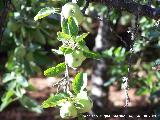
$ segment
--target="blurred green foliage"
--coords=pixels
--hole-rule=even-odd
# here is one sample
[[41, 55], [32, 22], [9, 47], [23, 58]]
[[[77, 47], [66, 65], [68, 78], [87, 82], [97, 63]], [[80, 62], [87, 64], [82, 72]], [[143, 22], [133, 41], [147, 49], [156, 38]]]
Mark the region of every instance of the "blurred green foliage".
[[56, 15], [44, 20], [45, 21], [35, 22], [33, 19], [37, 12], [41, 7], [48, 6], [49, 2], [33, 0], [29, 0], [25, 1], [21, 0], [13, 0], [12, 2], [16, 10], [10, 12], [8, 16], [8, 22], [5, 29], [3, 42], [1, 40], [0, 52], [7, 55], [6, 60], [5, 66], [2, 67], [3, 73], [4, 74], [2, 80], [3, 85], [6, 91], [1, 99], [2, 103], [0, 109], [1, 111], [10, 103], [18, 99], [22, 105], [30, 110], [40, 113], [42, 111], [35, 101], [30, 98], [26, 97], [25, 95], [27, 91], [26, 90], [30, 90], [31, 86], [28, 82], [28, 78], [31, 76], [40, 74], [42, 73], [42, 69], [47, 67], [53, 63], [52, 57], [51, 59], [48, 49], [49, 48], [57, 44], [55, 32], [59, 29], [59, 19]]

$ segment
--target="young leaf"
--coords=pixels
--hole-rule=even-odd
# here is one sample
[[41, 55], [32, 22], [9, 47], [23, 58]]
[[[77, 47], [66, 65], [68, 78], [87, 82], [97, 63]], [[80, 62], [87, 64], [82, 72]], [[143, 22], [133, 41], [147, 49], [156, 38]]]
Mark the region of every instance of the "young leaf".
[[80, 93], [80, 91], [84, 90], [85, 87], [86, 89], [87, 83], [87, 73], [81, 73], [83, 72], [79, 73], [75, 76], [75, 78], [72, 83], [72, 86], [73, 90], [76, 94]]
[[83, 33], [82, 35], [78, 36], [77, 35], [76, 42], [79, 42], [84, 41], [84, 37], [85, 39], [87, 35], [88, 36], [89, 33]]
[[68, 19], [68, 23], [69, 33], [71, 36], [77, 36], [79, 31], [77, 20], [73, 17], [69, 17]]
[[58, 49], [61, 49], [59, 50], [63, 52], [63, 54], [69, 54], [73, 52], [74, 51], [70, 48], [68, 47], [64, 47], [62, 46]]
[[86, 44], [87, 43], [83, 40], [84, 41], [80, 41], [79, 40], [78, 45], [82, 51], [83, 49]]
[[57, 8], [49, 7], [45, 7], [47, 8], [42, 8], [34, 18], [35, 22], [36, 21], [45, 17], [48, 16], [53, 13], [54, 15], [54, 13], [58, 13], [58, 9]]
[[66, 34], [69, 34], [69, 30], [67, 21], [69, 20], [66, 20], [62, 15], [61, 17], [61, 22], [62, 32]]
[[16, 75], [15, 72], [10, 72], [12, 73], [6, 73], [3, 78], [2, 82], [5, 83], [6, 83], [14, 79], [15, 79]]
[[0, 106], [0, 112], [5, 108], [12, 102], [13, 102], [14, 91], [12, 90], [7, 91], [2, 97], [1, 100], [2, 102]]
[[58, 93], [58, 94], [50, 96], [49, 98], [42, 103], [42, 107], [45, 108], [52, 107], [56, 106], [65, 101], [66, 101], [69, 96], [67, 93]]
[[16, 78], [16, 80], [17, 84], [21, 85], [23, 87], [28, 87], [29, 84], [26, 78], [27, 77], [25, 77], [21, 75], [17, 75]]
[[15, 91], [14, 89], [16, 97], [21, 98], [26, 92], [27, 91], [18, 84], [15, 88]]
[[11, 90], [15, 89], [15, 88], [17, 84], [17, 82], [14, 78], [13, 80], [9, 82], [6, 84], [5, 85], [7, 90]]
[[67, 40], [68, 41], [72, 40], [72, 37], [70, 35], [66, 34], [63, 32], [58, 32], [57, 35], [58, 37], [56, 38], [60, 41], [64, 41]]
[[84, 56], [88, 58], [93, 58], [97, 59], [101, 57], [102, 57], [98, 52], [88, 51], [83, 51]]
[[66, 68], [66, 67], [65, 63], [59, 63], [61, 64], [56, 65], [58, 66], [52, 67], [44, 71], [44, 75], [50, 77], [57, 76], [64, 72]]

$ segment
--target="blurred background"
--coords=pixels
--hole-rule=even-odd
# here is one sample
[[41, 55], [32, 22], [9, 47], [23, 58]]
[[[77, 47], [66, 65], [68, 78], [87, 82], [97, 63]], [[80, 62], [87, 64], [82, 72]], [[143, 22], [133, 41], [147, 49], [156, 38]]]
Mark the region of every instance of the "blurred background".
[[[160, 28], [158, 22], [152, 19], [145, 17], [139, 17], [138, 23], [139, 25], [138, 31], [135, 42], [133, 46], [134, 52], [131, 63], [132, 64], [131, 73], [132, 78], [129, 82], [129, 88], [128, 93], [131, 101], [126, 109], [124, 108], [125, 102], [125, 92], [122, 88], [123, 83], [122, 78], [128, 75], [128, 69], [129, 47], [132, 43], [131, 38], [130, 28], [134, 27], [135, 23], [135, 16], [130, 13], [113, 9], [115, 8], [110, 9], [101, 4], [91, 3], [86, 11], [85, 21], [80, 25], [81, 32], [90, 32], [89, 36], [86, 38], [86, 42], [89, 49], [102, 53], [105, 57], [99, 60], [87, 59], [78, 70], [84, 71], [88, 73], [88, 90], [94, 102], [93, 112], [89, 114], [101, 115], [108, 114], [112, 115], [117, 114], [129, 114], [134, 116], [147, 114], [148, 115], [158, 115], [160, 112], [159, 98], [160, 98], [160, 39]], [[54, 83], [62, 78], [47, 78], [43, 76], [43, 71], [50, 67], [54, 66], [64, 60], [63, 56], [59, 56], [52, 53], [51, 49], [57, 49], [61, 44], [57, 39], [56, 33], [61, 30], [60, 25], [60, 16], [57, 14], [52, 15], [36, 22], [33, 19], [40, 9], [46, 7], [46, 6], [60, 8], [66, 3], [72, 0], [10, 0], [6, 0], [7, 5], [2, 4], [5, 0], [0, 0], [1, 30], [2, 32], [2, 22], [4, 26], [3, 38], [0, 42], [0, 119], [7, 120], [60, 120], [58, 109], [52, 108], [43, 110], [40, 106], [43, 101], [48, 98], [49, 95], [56, 92], [56, 88], [52, 87], [53, 83]], [[77, 4], [83, 8], [85, 4], [85, 0], [77, 0]], [[152, 2], [152, 7], [159, 7], [160, 3], [156, 0]], [[135, 0], [135, 1], [145, 5], [147, 4], [147, 0]], [[70, 70], [70, 76], [73, 78], [77, 71]], [[3, 16], [4, 12], [8, 14], [6, 18]], [[112, 118], [112, 120], [118, 120], [121, 118]]]

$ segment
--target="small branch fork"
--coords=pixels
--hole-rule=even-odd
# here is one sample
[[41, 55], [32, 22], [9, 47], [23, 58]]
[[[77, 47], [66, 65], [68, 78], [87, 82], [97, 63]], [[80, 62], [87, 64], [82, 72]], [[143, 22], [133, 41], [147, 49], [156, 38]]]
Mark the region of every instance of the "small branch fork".
[[66, 65], [65, 78], [66, 78], [64, 84], [64, 92], [68, 92], [69, 90], [69, 81], [70, 83], [69, 78], [69, 70], [67, 62], [66, 63], [65, 61]]
[[64, 77], [56, 83], [52, 85], [54, 86], [52, 87], [57, 86], [57, 94], [62, 86], [64, 92], [68, 92], [69, 90], [69, 85], [70, 81], [69, 76], [69, 70], [67, 69], [69, 69], [67, 64], [66, 62], [66, 66], [65, 77]]

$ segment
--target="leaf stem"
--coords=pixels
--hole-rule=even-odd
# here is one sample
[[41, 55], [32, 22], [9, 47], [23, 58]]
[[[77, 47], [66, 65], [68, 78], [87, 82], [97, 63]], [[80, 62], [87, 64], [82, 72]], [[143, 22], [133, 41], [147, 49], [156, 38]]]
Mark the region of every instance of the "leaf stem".
[[68, 92], [69, 90], [69, 68], [67, 63], [65, 59], [66, 68], [65, 75], [64, 89], [64, 92]]

